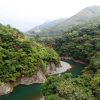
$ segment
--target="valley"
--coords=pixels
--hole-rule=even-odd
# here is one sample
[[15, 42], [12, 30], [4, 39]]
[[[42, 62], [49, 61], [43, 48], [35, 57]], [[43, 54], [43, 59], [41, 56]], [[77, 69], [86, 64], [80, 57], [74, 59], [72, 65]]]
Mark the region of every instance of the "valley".
[[81, 11], [69, 18], [64, 18], [55, 20], [51, 22], [40, 25], [24, 33], [17, 29], [10, 26], [11, 25], [6, 25], [0, 24], [0, 100], [41, 100], [41, 97], [44, 97], [44, 100], [100, 100], [100, 6], [91, 6], [81, 10]]

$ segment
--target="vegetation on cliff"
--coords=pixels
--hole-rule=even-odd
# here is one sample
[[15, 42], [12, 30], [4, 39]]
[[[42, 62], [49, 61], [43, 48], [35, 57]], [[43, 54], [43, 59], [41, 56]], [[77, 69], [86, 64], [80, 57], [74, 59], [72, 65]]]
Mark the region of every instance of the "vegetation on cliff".
[[53, 62], [58, 65], [60, 60], [58, 54], [52, 49], [51, 48], [47, 48], [39, 44], [34, 41], [31, 41], [23, 35], [23, 33], [18, 30], [14, 28], [11, 28], [9, 25], [5, 26], [0, 24], [0, 81], [7, 82], [12, 81], [16, 81], [17, 78], [23, 76], [30, 76], [36, 73], [36, 71], [40, 69], [44, 71], [46, 70], [46, 67], [49, 62]]

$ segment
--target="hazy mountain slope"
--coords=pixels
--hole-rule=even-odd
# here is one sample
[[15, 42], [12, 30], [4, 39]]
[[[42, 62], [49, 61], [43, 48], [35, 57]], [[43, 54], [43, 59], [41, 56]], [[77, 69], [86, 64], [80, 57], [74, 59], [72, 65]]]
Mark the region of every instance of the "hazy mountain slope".
[[[86, 8], [85, 8], [78, 13], [71, 17], [67, 19], [63, 19], [63, 21], [62, 22], [51, 25], [52, 27], [49, 26], [50, 23], [47, 23], [49, 24], [45, 27], [41, 27], [43, 28], [37, 32], [36, 30], [35, 32], [35, 27], [33, 30], [29, 31], [29, 33], [34, 34], [34, 31], [36, 35], [37, 34], [44, 36], [45, 35], [50, 35], [48, 36], [53, 35], [59, 35], [63, 33], [69, 29], [76, 25], [81, 25], [87, 23], [98, 23], [98, 22], [100, 19], [100, 6], [91, 6]], [[44, 24], [40, 26], [46, 26]]]
[[[43, 30], [45, 30], [55, 26], [63, 22], [64, 22], [65, 19], [61, 18], [62, 19], [58, 19], [48, 22], [46, 22], [40, 25], [35, 27], [32, 29], [27, 32], [30, 33], [34, 35], [42, 31]], [[67, 18], [66, 17], [66, 19], [67, 19]]]
[[88, 7], [82, 10], [78, 13], [70, 18], [64, 21], [64, 23], [62, 23], [59, 25], [57, 26], [65, 26], [63, 25], [67, 26], [71, 24], [77, 24], [91, 20], [95, 19], [96, 17], [100, 16], [100, 6], [92, 6]]

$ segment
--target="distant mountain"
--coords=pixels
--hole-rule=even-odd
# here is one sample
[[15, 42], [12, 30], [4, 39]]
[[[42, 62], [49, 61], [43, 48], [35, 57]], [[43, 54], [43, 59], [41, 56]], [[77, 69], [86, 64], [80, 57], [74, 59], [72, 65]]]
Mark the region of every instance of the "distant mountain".
[[49, 23], [45, 23], [32, 29], [29, 31], [28, 32], [28, 33], [36, 35], [38, 34], [41, 35], [50, 35], [48, 36], [53, 35], [59, 35], [63, 33], [74, 26], [79, 25], [81, 25], [87, 23], [92, 23], [96, 22], [97, 23], [100, 19], [100, 6], [91, 6], [86, 8], [85, 8], [73, 16], [67, 19], [65, 18], [66, 19], [61, 19], [50, 22]]
[[88, 7], [82, 10], [78, 13], [68, 19], [63, 22], [65, 23], [62, 23], [58, 26], [67, 26], [73, 24], [77, 25], [77, 24], [88, 21], [92, 20], [100, 16], [100, 6], [91, 6], [89, 7]]
[[[62, 19], [57, 19], [52, 21], [46, 22], [40, 25], [35, 27], [27, 32], [28, 33], [32, 34], [30, 35], [35, 35], [43, 30], [46, 30], [55, 26], [63, 22], [64, 22], [65, 19], [61, 18]], [[67, 18], [66, 17], [66, 19], [67, 19]]]

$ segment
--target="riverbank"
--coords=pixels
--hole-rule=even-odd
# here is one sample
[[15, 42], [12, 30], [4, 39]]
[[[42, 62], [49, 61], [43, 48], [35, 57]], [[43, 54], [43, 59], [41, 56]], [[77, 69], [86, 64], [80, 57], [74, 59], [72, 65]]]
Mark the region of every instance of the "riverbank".
[[[14, 87], [19, 85], [21, 84], [28, 85], [36, 83], [44, 83], [46, 81], [46, 77], [45, 76], [42, 72], [42, 71], [39, 70], [36, 74], [31, 77], [26, 77], [24, 76], [17, 79], [15, 83], [17, 85], [14, 86], [14, 84], [6, 83], [2, 83], [0, 86], [0, 95], [8, 94], [8, 93], [12, 92]], [[50, 69], [50, 73], [47, 74], [49, 75], [60, 74], [65, 72], [70, 69], [71, 69], [71, 68], [70, 64], [69, 64], [65, 62], [61, 61], [59, 65], [57, 66], [53, 63], [50, 65], [48, 65], [49, 69], [51, 67], [53, 67], [51, 71]]]
[[85, 64], [85, 62], [80, 60], [77, 60], [72, 57], [61, 57], [61, 60], [73, 60], [73, 61], [78, 63]]
[[[0, 100], [38, 100], [38, 99], [34, 99], [36, 95], [36, 98], [39, 98], [40, 97], [42, 98], [39, 100], [44, 100], [44, 97], [41, 97], [41, 93], [40, 95], [40, 93], [42, 88], [41, 85], [36, 83], [36, 84], [27, 85], [29, 84], [25, 85], [20, 85], [16, 87], [15, 88], [13, 92], [11, 94], [10, 92], [12, 91], [9, 91], [10, 94], [8, 94], [8, 91], [7, 93], [8, 95], [4, 95], [0, 97]], [[70, 69], [71, 70], [67, 69], [68, 72], [72, 73], [72, 75], [76, 77], [76, 76], [80, 75], [84, 67], [83, 64], [74, 62], [73, 60], [66, 60], [64, 61], [71, 65], [72, 68]], [[62, 65], [59, 66], [58, 64], [57, 68], [58, 68]], [[39, 95], [40, 96], [37, 95], [38, 93]], [[4, 84], [3, 86], [5, 86]], [[12, 84], [11, 86], [13, 86]]]
[[0, 83], [0, 96], [3, 95], [8, 94], [12, 92], [13, 92], [14, 88], [19, 85], [23, 85], [21, 84], [26, 85], [30, 85], [35, 83], [36, 85], [36, 83], [39, 84], [44, 83], [46, 80], [46, 78], [44, 74], [39, 70], [40, 71], [36, 71], [38, 72], [34, 75], [30, 77], [24, 77], [26, 76], [18, 78], [16, 81], [17, 82], [11, 83], [9, 82], [5, 83], [1, 82], [3, 83]]
[[56, 69], [50, 72], [48, 75], [52, 75], [59, 74], [66, 72], [66, 71], [71, 69], [71, 65], [63, 61], [59, 62], [61, 63], [61, 66], [60, 67], [56, 67]]

